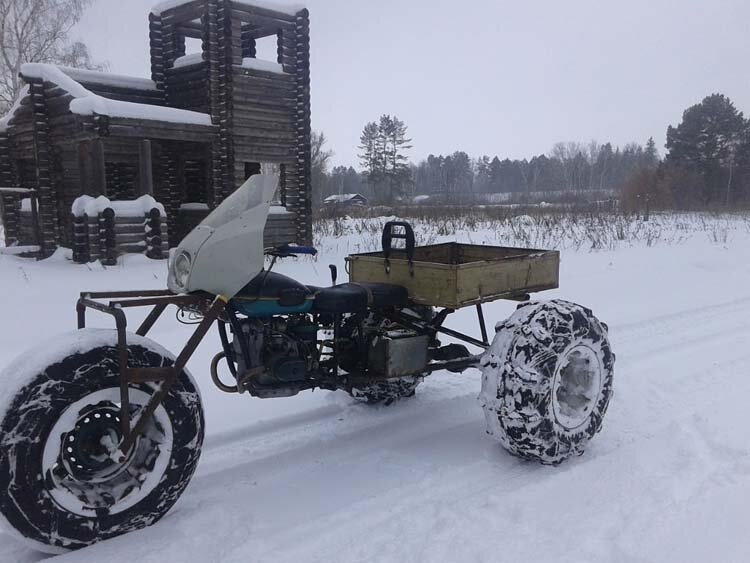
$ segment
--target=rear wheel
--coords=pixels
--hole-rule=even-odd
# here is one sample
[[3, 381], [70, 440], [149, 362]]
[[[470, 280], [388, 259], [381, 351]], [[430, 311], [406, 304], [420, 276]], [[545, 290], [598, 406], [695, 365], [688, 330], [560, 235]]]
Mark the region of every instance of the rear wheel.
[[482, 361], [482, 389], [480, 399], [486, 415], [488, 432], [513, 454], [547, 464], [558, 464], [568, 457], [582, 454], [588, 442], [600, 429], [612, 392], [614, 355], [611, 351], [606, 325], [598, 320], [589, 309], [565, 301], [553, 301], [522, 304], [507, 321], [498, 325], [495, 340]]
[[[121, 454], [119, 367], [114, 331], [94, 331], [84, 330], [71, 337], [69, 348], [46, 363], [20, 377], [16, 370], [24, 371], [23, 362], [12, 363], [0, 379], [17, 381], [0, 422], [0, 490], [7, 491], [0, 499], [0, 513], [10, 529], [42, 550], [53, 552], [77, 548], [153, 524], [171, 508], [186, 487], [197, 465], [203, 438], [203, 416], [198, 390], [188, 373], [184, 371], [147, 423], [145, 429], [125, 455]], [[156, 367], [173, 365], [173, 357], [149, 340], [129, 334], [129, 367]], [[152, 396], [156, 385], [144, 383], [130, 386], [131, 417], [136, 418]]]

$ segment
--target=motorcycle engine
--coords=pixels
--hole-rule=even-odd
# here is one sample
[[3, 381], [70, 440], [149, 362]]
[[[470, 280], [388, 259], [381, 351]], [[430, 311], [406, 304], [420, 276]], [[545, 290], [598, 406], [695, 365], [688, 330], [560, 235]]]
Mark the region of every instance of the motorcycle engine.
[[[256, 396], [278, 397], [295, 395], [299, 390], [299, 383], [307, 380], [311, 371], [315, 368], [317, 325], [304, 315], [297, 317], [274, 317], [270, 319], [244, 319], [241, 324], [242, 334], [235, 333], [232, 344], [237, 364], [237, 381], [240, 392], [247, 391]], [[247, 363], [243, 349], [241, 338], [246, 343], [249, 359]]]

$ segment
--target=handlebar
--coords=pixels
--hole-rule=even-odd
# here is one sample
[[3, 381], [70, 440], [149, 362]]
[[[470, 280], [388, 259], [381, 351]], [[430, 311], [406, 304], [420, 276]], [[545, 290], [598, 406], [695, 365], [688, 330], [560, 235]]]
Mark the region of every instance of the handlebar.
[[270, 248], [265, 250], [265, 254], [279, 258], [292, 257], [303, 254], [308, 255], [316, 255], [318, 251], [314, 247], [308, 246], [300, 246], [285, 244], [278, 247]]

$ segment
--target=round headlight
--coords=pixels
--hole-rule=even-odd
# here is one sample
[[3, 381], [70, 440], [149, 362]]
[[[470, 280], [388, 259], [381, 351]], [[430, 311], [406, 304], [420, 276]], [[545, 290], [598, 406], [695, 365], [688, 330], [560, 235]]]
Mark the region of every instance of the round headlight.
[[174, 279], [177, 285], [182, 288], [186, 288], [191, 270], [191, 257], [187, 252], [183, 251], [176, 258], [174, 264]]

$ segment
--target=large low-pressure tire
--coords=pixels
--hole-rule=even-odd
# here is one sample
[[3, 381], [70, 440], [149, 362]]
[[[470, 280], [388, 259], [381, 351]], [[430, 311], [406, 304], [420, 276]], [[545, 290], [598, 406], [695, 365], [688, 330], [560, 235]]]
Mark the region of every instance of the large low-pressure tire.
[[[183, 372], [148, 422], [143, 433], [123, 461], [117, 448], [121, 435], [119, 424], [119, 370], [115, 330], [82, 330], [24, 355], [5, 369], [0, 380], [0, 523], [12, 533], [41, 550], [54, 553], [84, 546], [153, 524], [167, 513], [185, 489], [197, 465], [204, 436], [204, 419], [198, 389], [188, 372]], [[128, 363], [131, 367], [172, 366], [174, 359], [168, 352], [149, 340], [129, 334]], [[156, 384], [144, 383], [130, 386], [131, 420], [135, 419], [154, 391]]]
[[586, 308], [560, 299], [547, 302], [523, 303], [510, 318], [496, 327], [496, 338], [482, 360], [482, 388], [480, 400], [486, 415], [488, 433], [498, 439], [507, 450], [520, 457], [554, 465], [571, 456], [582, 454], [588, 441], [600, 430], [612, 393], [614, 355], [611, 351], [606, 327]]

